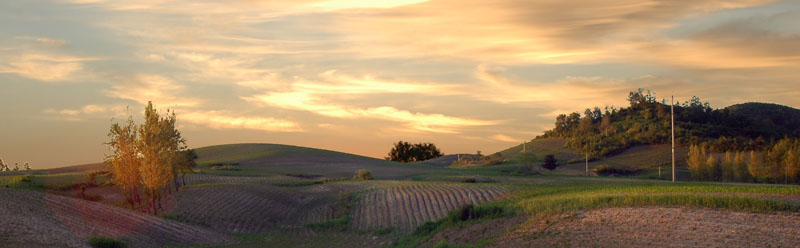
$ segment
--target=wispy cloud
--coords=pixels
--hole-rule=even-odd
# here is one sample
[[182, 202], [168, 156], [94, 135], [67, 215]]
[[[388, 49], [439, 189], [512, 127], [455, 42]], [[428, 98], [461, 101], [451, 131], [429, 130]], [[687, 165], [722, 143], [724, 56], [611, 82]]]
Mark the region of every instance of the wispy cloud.
[[252, 102], [268, 104], [268, 105], [287, 109], [309, 111], [321, 115], [335, 118], [358, 119], [374, 119], [394, 121], [403, 123], [412, 130], [442, 133], [457, 133], [460, 128], [472, 126], [482, 126], [493, 125], [499, 123], [498, 121], [490, 121], [456, 117], [433, 113], [417, 113], [388, 106], [370, 107], [365, 108], [327, 102], [321, 97], [305, 92], [286, 92], [284, 93], [270, 93], [248, 97], [242, 97], [242, 99]]
[[521, 140], [510, 137], [506, 135], [501, 134], [497, 134], [490, 137], [490, 138], [495, 140], [505, 142], [516, 143], [521, 142]]
[[122, 78], [120, 82], [111, 84], [111, 90], [107, 90], [106, 94], [111, 97], [122, 99], [132, 100], [141, 104], [145, 104], [149, 101], [170, 107], [190, 107], [198, 105], [203, 101], [195, 98], [184, 96], [182, 90], [186, 87], [178, 84], [167, 78], [159, 75], [147, 74], [141, 74], [130, 77]]
[[84, 62], [99, 60], [102, 58], [88, 57], [82, 57], [69, 55], [69, 51], [65, 49], [68, 45], [67, 41], [43, 37], [18, 36], [14, 39], [8, 47], [0, 47], [0, 73], [13, 73], [25, 77], [45, 82], [55, 82], [75, 80], [82, 77], [80, 72], [84, 72]]
[[218, 129], [247, 129], [274, 132], [302, 132], [303, 130], [298, 123], [292, 121], [266, 117], [233, 115], [224, 111], [188, 111], [180, 114], [180, 120], [195, 124], [199, 124]]
[[119, 118], [125, 118], [127, 111], [127, 107], [122, 105], [113, 104], [109, 105], [89, 104], [79, 108], [67, 108], [61, 109], [49, 108], [42, 111], [45, 115], [45, 119], [72, 121], [85, 121], [88, 119], [94, 119], [99, 118], [106, 119], [110, 117]]

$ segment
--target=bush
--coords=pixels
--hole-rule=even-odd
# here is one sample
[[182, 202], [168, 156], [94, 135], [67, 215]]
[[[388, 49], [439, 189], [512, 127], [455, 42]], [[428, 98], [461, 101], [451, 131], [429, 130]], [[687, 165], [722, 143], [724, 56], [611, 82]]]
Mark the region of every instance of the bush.
[[98, 248], [125, 248], [127, 247], [127, 243], [123, 241], [116, 239], [108, 237], [102, 237], [94, 236], [96, 237], [91, 237], [88, 242], [91, 247]]
[[599, 175], [603, 176], [616, 175], [621, 176], [625, 176], [633, 174], [639, 171], [637, 170], [630, 169], [624, 168], [617, 168], [606, 165], [601, 165], [599, 166], [594, 168], [593, 171]]
[[356, 174], [353, 179], [356, 180], [372, 180], [373, 178], [370, 171], [365, 169], [361, 169], [356, 171]]
[[543, 163], [541, 166], [546, 169], [550, 170], [554, 170], [557, 166], [557, 161], [552, 153], [548, 155], [546, 155]]

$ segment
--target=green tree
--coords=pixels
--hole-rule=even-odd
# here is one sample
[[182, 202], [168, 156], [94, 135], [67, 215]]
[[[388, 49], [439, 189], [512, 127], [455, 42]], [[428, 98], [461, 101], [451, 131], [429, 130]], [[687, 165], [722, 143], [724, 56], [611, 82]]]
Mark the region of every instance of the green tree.
[[443, 156], [443, 154], [435, 145], [431, 143], [427, 143], [409, 144], [408, 142], [398, 141], [390, 151], [388, 155], [389, 156], [384, 159], [388, 160], [407, 163], [408, 162], [423, 161]]
[[542, 167], [549, 170], [554, 170], [557, 166], [557, 161], [554, 156], [553, 154], [549, 154], [547, 155], [546, 155], [543, 162], [541, 166]]

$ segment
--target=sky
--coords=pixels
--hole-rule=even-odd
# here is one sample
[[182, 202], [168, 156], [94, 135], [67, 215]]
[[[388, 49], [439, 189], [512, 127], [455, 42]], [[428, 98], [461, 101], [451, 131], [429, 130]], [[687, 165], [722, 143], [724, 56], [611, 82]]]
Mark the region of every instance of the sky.
[[230, 143], [272, 143], [314, 147], [380, 158], [386, 155], [395, 141], [432, 142], [446, 154], [482, 152], [487, 155], [533, 138], [553, 126], [555, 116], [596, 106], [625, 106], [627, 93], [638, 88], [653, 89], [658, 100], [674, 94], [676, 101], [685, 101], [696, 95], [716, 109], [742, 102], [769, 102], [800, 108], [800, 1], [738, 0], [599, 0], [585, 1], [457, 0], [377, 0], [369, 1], [333, 0], [260, 1], [254, 0], [209, 1], [197, 0], [0, 0], [0, 157], [10, 164], [28, 161], [36, 169], [100, 162], [109, 151], [105, 143], [110, 125], [134, 114], [140, 121], [145, 104], [151, 100], [158, 110], [175, 109], [180, 130], [191, 148]]

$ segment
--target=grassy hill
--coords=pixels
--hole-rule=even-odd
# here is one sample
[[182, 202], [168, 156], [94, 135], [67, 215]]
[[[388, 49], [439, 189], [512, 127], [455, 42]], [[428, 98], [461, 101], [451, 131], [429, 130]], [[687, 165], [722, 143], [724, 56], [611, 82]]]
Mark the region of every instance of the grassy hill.
[[[205, 147], [195, 149], [198, 155], [198, 168], [207, 173], [230, 175], [291, 175], [308, 178], [327, 177], [352, 177], [356, 170], [363, 169], [371, 170], [373, 176], [379, 179], [402, 179], [416, 174], [445, 172], [449, 169], [421, 164], [406, 164], [328, 150], [277, 144], [230, 144]], [[214, 167], [231, 165], [223, 168]]]

